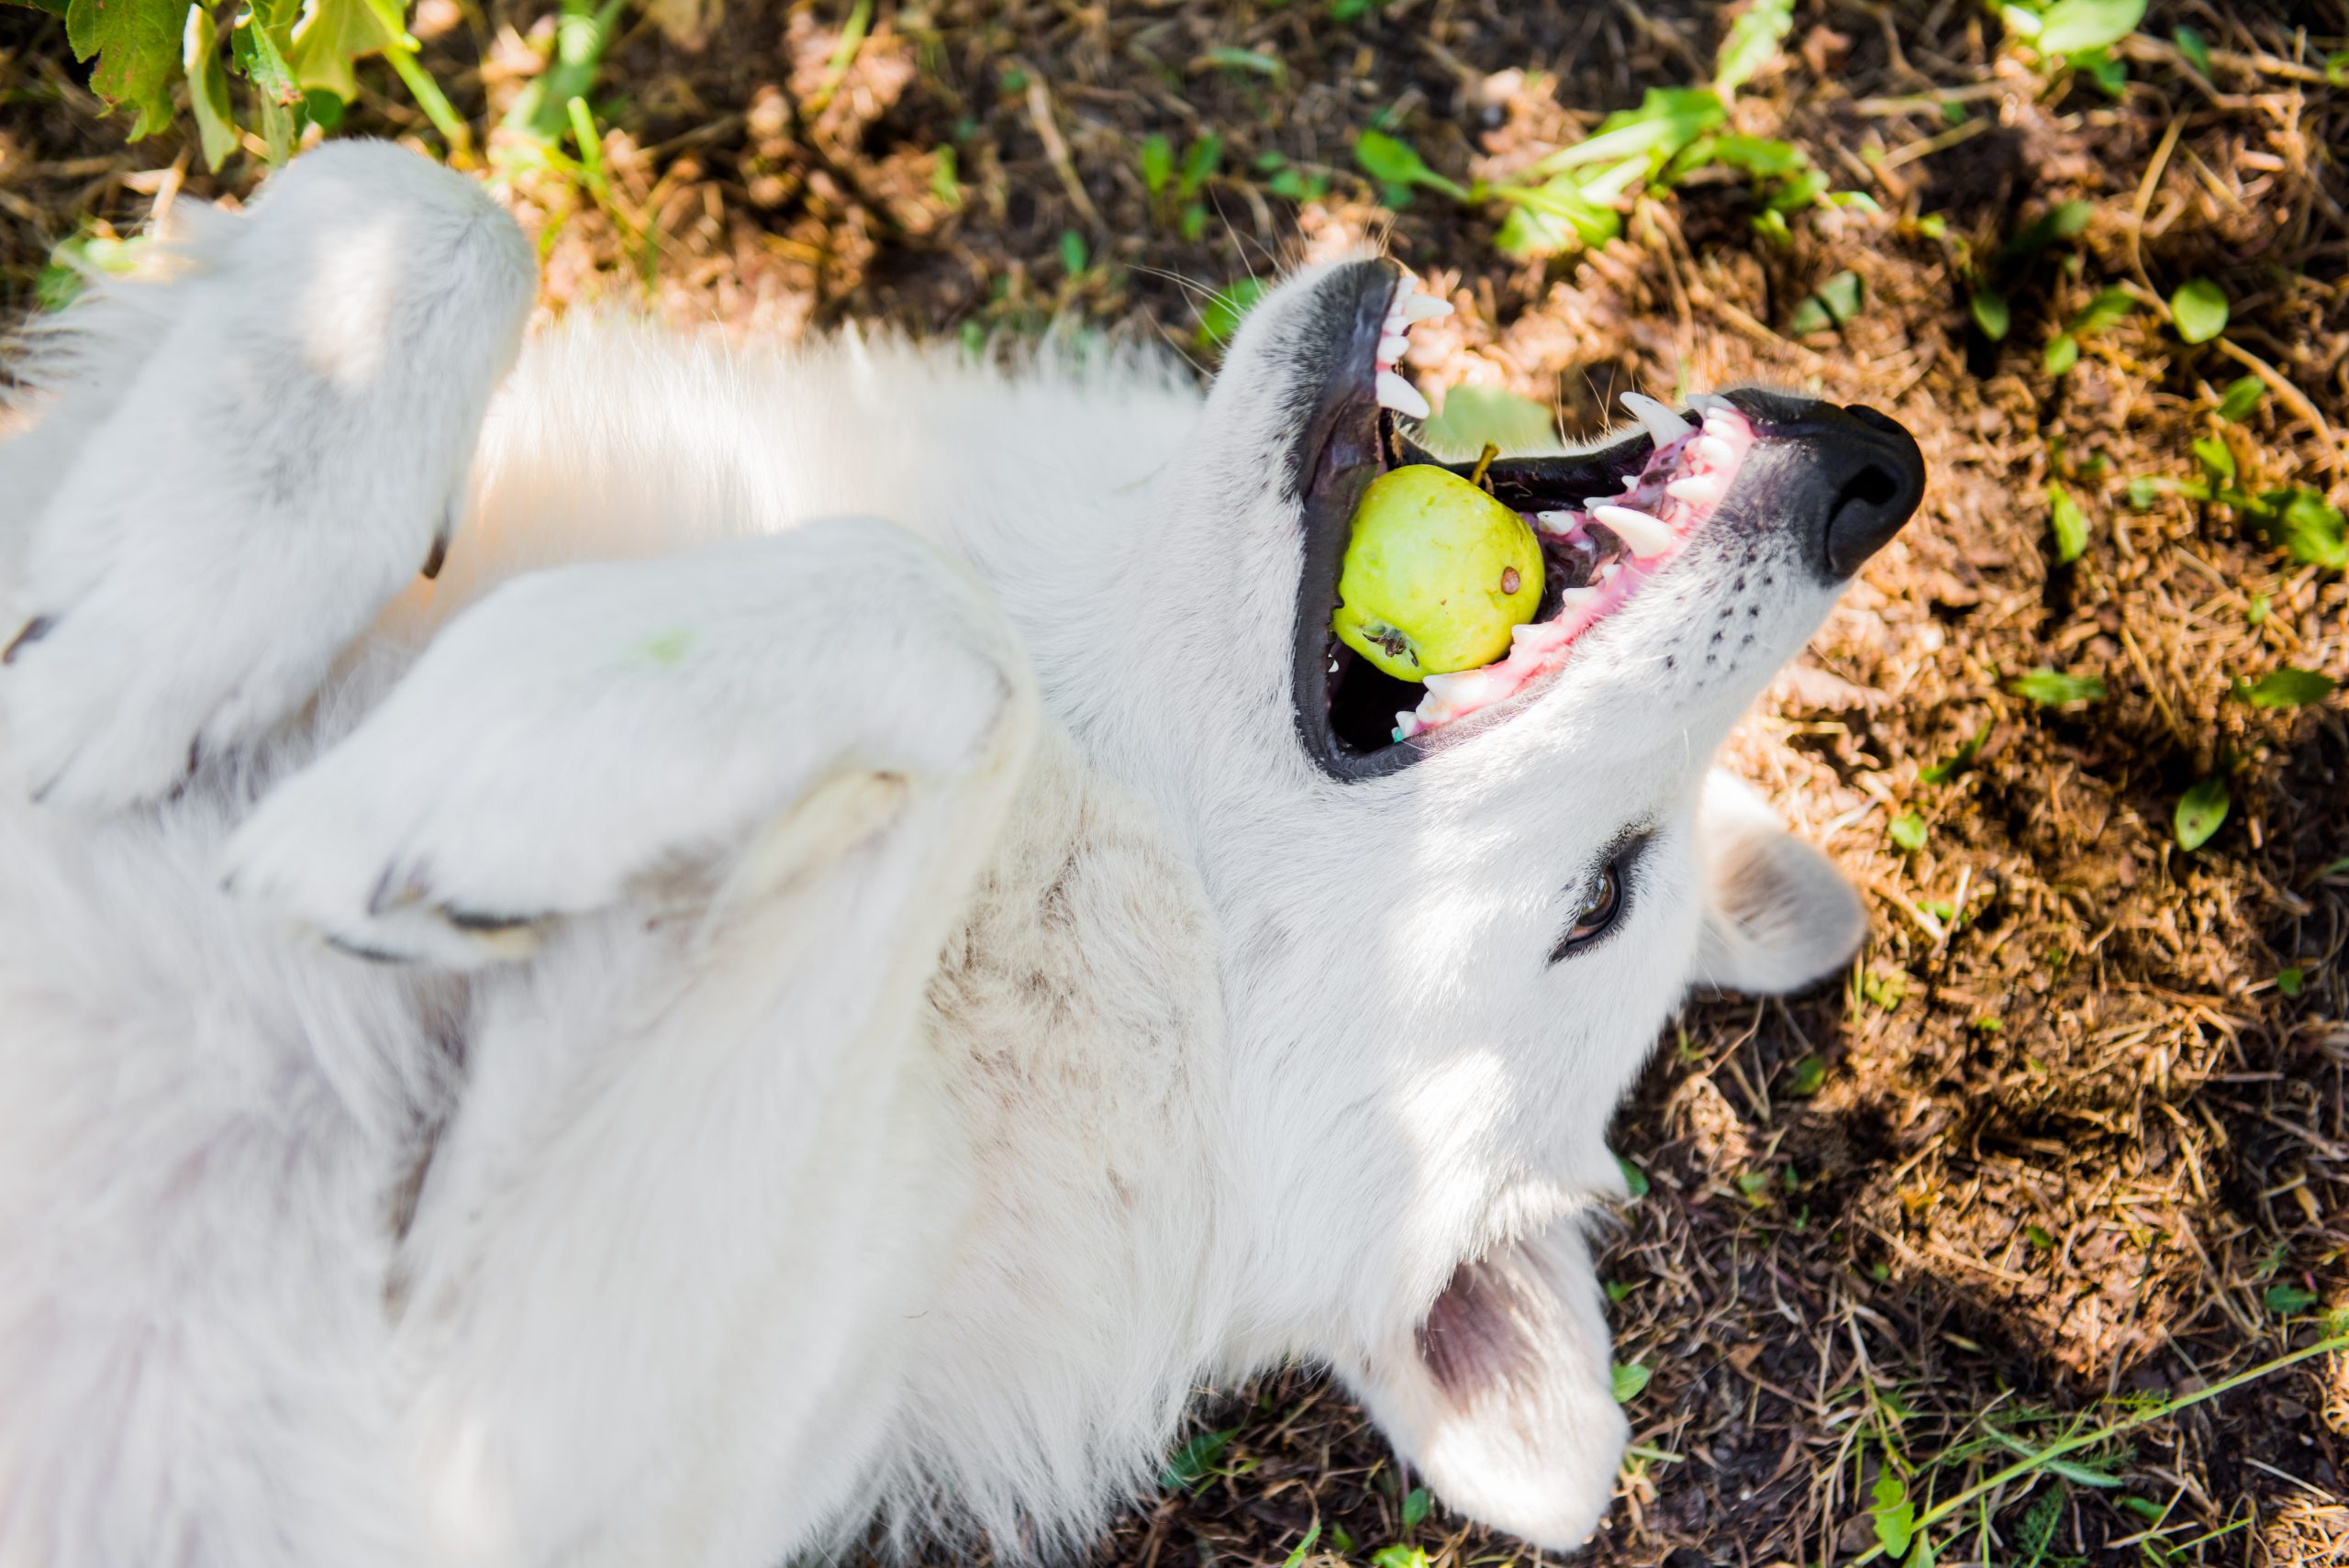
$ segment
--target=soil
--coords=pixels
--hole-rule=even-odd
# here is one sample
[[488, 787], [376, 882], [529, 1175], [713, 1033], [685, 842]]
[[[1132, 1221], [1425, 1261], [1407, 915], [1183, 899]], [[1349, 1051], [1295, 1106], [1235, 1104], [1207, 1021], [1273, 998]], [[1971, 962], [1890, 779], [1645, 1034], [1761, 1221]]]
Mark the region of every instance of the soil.
[[[1164, 340], [1207, 367], [1202, 300], [1299, 257], [1379, 239], [1461, 307], [1411, 352], [1423, 385], [1492, 384], [1553, 403], [1571, 434], [1619, 419], [1612, 395], [1765, 381], [1890, 411], [1920, 436], [1933, 472], [1926, 505], [1737, 736], [1731, 756], [1868, 894], [1875, 933], [1845, 984], [1788, 1001], [1702, 1000], [1678, 1019], [1614, 1135], [1648, 1187], [1615, 1221], [1602, 1261], [1640, 1450], [1589, 1561], [1680, 1567], [1845, 1562], [1876, 1544], [1870, 1490], [1888, 1467], [1922, 1506], [2069, 1430], [2192, 1393], [2314, 1339], [2321, 1312], [2349, 1308], [2349, 736], [2340, 695], [2296, 707], [2256, 707], [2232, 686], [2285, 665], [2349, 680], [2349, 590], [2338, 572], [2296, 563], [2229, 508], [2164, 493], [2132, 506], [2130, 480], [2190, 478], [2197, 439], [2221, 442], [2244, 487], [2298, 485], [2349, 502], [2349, 100], [2343, 4], [2160, 3], [2122, 50], [2121, 95], [2000, 55], [1997, 17], [1966, 0], [1800, 0], [1787, 50], [1738, 101], [1739, 129], [1787, 139], [1866, 206], [1810, 209], [1769, 239], [1745, 178], [1716, 170], [1637, 208], [1604, 251], [1525, 263], [1497, 253], [1496, 213], [1427, 191], [1386, 206], [1349, 152], [1362, 128], [1393, 129], [1454, 180], [1507, 174], [1653, 87], [1704, 80], [1723, 18], [1698, 0], [1397, 0], [1341, 20], [1329, 0], [892, 2], [844, 47], [849, 6], [668, 0], [623, 22], [593, 95], [609, 198], [557, 171], [522, 171], [502, 187], [547, 258], [546, 313], [617, 301], [706, 329], [790, 335], [853, 319], [933, 334], [1087, 330]], [[2316, 1357], [2084, 1452], [2085, 1471], [2011, 1485], [1935, 1539], [1941, 1561], [2349, 1562], [2349, 1363]], [[1103, 1564], [1280, 1562], [1319, 1520], [1318, 1551], [1420, 1548], [1439, 1568], [1527, 1552], [1410, 1500], [1413, 1484], [1340, 1392], [1303, 1369], [1207, 1401], [1200, 1431], [1230, 1434], [1199, 1480], [1142, 1501], [1097, 1549]], [[176, 130], [134, 144], [89, 95], [54, 19], [0, 8], [0, 311], [30, 308], [51, 246], [79, 231], [131, 232], [159, 202], [249, 194], [262, 166], [245, 155], [212, 177]], [[541, 5], [422, 0], [426, 61], [480, 137], [544, 63], [553, 19]], [[1221, 146], [1193, 219], [1144, 183], [1150, 136]], [[449, 151], [387, 72], [371, 66], [347, 126]], [[2187, 346], [2154, 304], [2199, 275], [2232, 301], [2224, 339]], [[2140, 296], [2057, 377], [2043, 348], [2101, 289]], [[2074, 200], [2093, 205], [2079, 234], [2004, 264], [1991, 259], [2032, 221]], [[2182, 795], [2213, 778], [2230, 792], [2226, 821], [2192, 851], [2173, 827]], [[2007, 684], [2039, 668], [2101, 678], [2099, 699], [2039, 706]], [[1970, 314], [1967, 257], [2003, 280], [2013, 325], [1994, 343]], [[1848, 271], [1863, 303], [1841, 328], [1797, 331], [1803, 302]], [[2049, 523], [2052, 483], [2084, 508], [2086, 550], [2063, 562]], [[2239, 422], [2213, 410], [2247, 373], [2270, 388]], [[2208, 74], [2172, 41], [2184, 25], [2208, 45]]]

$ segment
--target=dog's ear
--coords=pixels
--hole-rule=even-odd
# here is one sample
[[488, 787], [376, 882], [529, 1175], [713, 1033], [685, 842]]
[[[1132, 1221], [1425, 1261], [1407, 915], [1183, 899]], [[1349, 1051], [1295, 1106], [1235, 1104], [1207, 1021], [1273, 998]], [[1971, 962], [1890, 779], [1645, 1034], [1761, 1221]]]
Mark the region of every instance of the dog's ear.
[[1698, 818], [1698, 844], [1705, 885], [1703, 930], [1693, 982], [1701, 986], [1762, 995], [1784, 995], [1799, 989], [1842, 968], [1856, 951], [1865, 933], [1866, 915], [1859, 897], [1827, 856], [1789, 834], [1758, 795], [1743, 782], [1716, 768], [1708, 778]]
[[1612, 1392], [1609, 1341], [1598, 1283], [1575, 1220], [1566, 1219], [1484, 1258], [1464, 1263], [1420, 1325], [1362, 1356], [1337, 1358], [1337, 1370], [1399, 1453], [1452, 1509], [1548, 1549], [1568, 1551], [1585, 1542], [1611, 1498], [1630, 1428]]

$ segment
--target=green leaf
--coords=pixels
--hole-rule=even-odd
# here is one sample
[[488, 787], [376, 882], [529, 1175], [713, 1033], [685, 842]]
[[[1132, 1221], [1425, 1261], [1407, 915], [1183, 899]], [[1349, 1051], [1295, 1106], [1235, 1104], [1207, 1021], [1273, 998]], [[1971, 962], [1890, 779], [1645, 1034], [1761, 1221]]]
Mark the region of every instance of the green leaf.
[[1937, 1561], [1936, 1553], [1926, 1532], [1920, 1529], [1916, 1532], [1911, 1550], [1903, 1568], [1934, 1568]]
[[2058, 376], [2065, 374], [2076, 364], [2080, 351], [2077, 339], [2069, 332], [2059, 332], [2048, 341], [2043, 357], [2043, 366], [2048, 374]]
[[2230, 384], [2222, 394], [2215, 410], [2220, 417], [2230, 422], [2241, 423], [2256, 409], [2265, 397], [2266, 389], [2264, 382], [2256, 374], [2247, 374]]
[[1889, 824], [1888, 836], [1894, 845], [1906, 853], [1917, 853], [1924, 848], [1929, 834], [1921, 815], [1911, 809], [1893, 818]]
[[1209, 64], [1265, 76], [1278, 81], [1286, 79], [1286, 64], [1278, 59], [1262, 52], [1228, 46], [1208, 49], [1201, 58]]
[[1943, 785], [1975, 760], [1983, 747], [1989, 733], [1988, 727], [1985, 726], [1965, 741], [1951, 758], [1920, 770], [1920, 781], [1930, 785]]
[[1650, 1384], [1652, 1373], [1644, 1363], [1614, 1363], [1610, 1369], [1613, 1396], [1618, 1404], [1625, 1404], [1637, 1397]]
[[1311, 1552], [1321, 1533], [1321, 1523], [1317, 1518], [1309, 1526], [1304, 1536], [1284, 1562], [1283, 1568], [1300, 1568]]
[[2212, 777], [2197, 783], [2180, 797], [2174, 817], [2175, 838], [2181, 848], [2190, 851], [2200, 848], [2222, 826], [2231, 806], [2231, 794], [2223, 777]]
[[2097, 675], [2076, 675], [2042, 667], [2011, 679], [2006, 684], [2009, 692], [2043, 706], [2061, 706], [2076, 702], [2101, 700], [2106, 694], [2105, 683]]
[[1087, 271], [1088, 250], [1084, 236], [1074, 229], [1063, 229], [1058, 242], [1059, 255], [1065, 274], [1073, 279]]
[[1823, 1061], [1816, 1052], [1805, 1055], [1795, 1063], [1787, 1084], [1787, 1092], [1800, 1098], [1815, 1095], [1825, 1082], [1826, 1071]]
[[1601, 247], [1620, 233], [1621, 216], [1610, 206], [1594, 201], [1586, 194], [1586, 183], [1572, 172], [1557, 174], [1537, 186], [1504, 186], [1492, 193], [1513, 207], [1495, 240], [1502, 253], [1520, 259], [1563, 254], [1585, 247]]
[[1726, 33], [1718, 52], [1713, 88], [1725, 97], [1736, 92], [1776, 55], [1793, 23], [1793, 0], [1751, 0]]
[[1428, 1560], [1423, 1548], [1397, 1543], [1384, 1548], [1371, 1556], [1370, 1561], [1374, 1568], [1427, 1568]]
[[1889, 1557], [1901, 1558], [1909, 1549], [1914, 1529], [1915, 1507], [1909, 1499], [1906, 1485], [1887, 1464], [1880, 1473], [1871, 1491], [1870, 1518], [1878, 1544]]
[[2255, 683], [2238, 683], [2238, 694], [2254, 708], [2298, 707], [2321, 701], [2336, 688], [2336, 681], [2321, 673], [2287, 666], [2270, 672]]
[[1174, 172], [1174, 157], [1171, 141], [1163, 134], [1153, 133], [1143, 140], [1140, 155], [1141, 169], [1146, 188], [1152, 197], [1157, 197], [1166, 190]]
[[2076, 200], [2061, 204], [2046, 212], [2001, 247], [1997, 258], [2002, 262], [2021, 260], [2060, 241], [2076, 237], [2087, 226], [2095, 209], [2089, 202]]
[[1198, 347], [1210, 350], [1230, 340], [1248, 311], [1261, 299], [1268, 287], [1261, 279], [1250, 278], [1236, 281], [1212, 295], [1201, 307], [1199, 322], [1195, 336]]
[[2224, 441], [2215, 437], [2199, 437], [2190, 441], [2190, 450], [2206, 471], [2220, 481], [2231, 484], [2236, 479], [2238, 472], [2236, 461], [2231, 449]]
[[2101, 291], [2066, 323], [2066, 330], [2076, 336], [2083, 337], [2106, 330], [2126, 317], [2134, 307], [2135, 298], [2125, 290], [2116, 287]]
[[2298, 966], [2288, 966], [2279, 971], [2276, 978], [2276, 984], [2279, 994], [2288, 998], [2297, 998], [2301, 995], [2305, 982], [2305, 971]]
[[184, 38], [184, 63], [190, 86], [190, 106], [198, 128], [201, 149], [208, 170], [217, 172], [240, 142], [229, 101], [228, 79], [222, 63], [217, 23], [207, 6], [195, 6], [189, 9]]
[[1401, 1506], [1400, 1516], [1403, 1528], [1408, 1531], [1425, 1520], [1431, 1510], [1431, 1499], [1426, 1488], [1414, 1488], [1407, 1494]]
[[2245, 609], [2245, 620], [2247, 625], [2254, 628], [2265, 623], [2270, 614], [2272, 604], [2272, 596], [2266, 594], [2253, 594]]
[[2033, 1248], [2043, 1251], [2052, 1250], [2055, 1244], [2054, 1237], [2043, 1227], [2035, 1223], [2030, 1223], [2025, 1226], [2025, 1239]]
[[1640, 1167], [1619, 1154], [1616, 1159], [1624, 1181], [1628, 1195], [1632, 1200], [1642, 1198], [1652, 1191], [1650, 1180]]
[[1161, 1486], [1170, 1489], [1186, 1489], [1194, 1486], [1211, 1473], [1216, 1463], [1239, 1431], [1237, 1428], [1197, 1432], [1183, 1445], [1166, 1464], [1160, 1478]]
[[2198, 344], [2217, 337], [2225, 328], [2229, 318], [2229, 301], [2218, 284], [2206, 278], [2196, 278], [2186, 283], [2170, 297], [2170, 306], [2179, 339], [2189, 344]]
[[1532, 167], [1543, 177], [1565, 169], [1616, 163], [1628, 159], [1644, 160], [1647, 169], [1659, 170], [1700, 136], [1724, 123], [1728, 109], [1720, 96], [1709, 89], [1649, 88], [1638, 108], [1610, 113], [1593, 136], [1545, 156]]
[[2065, 56], [2110, 47], [2133, 31], [2143, 18], [2147, 0], [2058, 0], [2042, 15], [2042, 28], [2033, 44], [2043, 55]]
[[294, 48], [288, 59], [295, 80], [303, 88], [329, 91], [348, 102], [359, 96], [353, 65], [358, 59], [387, 50], [409, 48], [399, 0], [317, 0], [294, 39]]
[[2173, 29], [2172, 41], [2194, 71], [2207, 80], [2212, 76], [2212, 64], [2207, 44], [2199, 31], [2192, 27], [2181, 24]]
[[1994, 289], [1978, 287], [1969, 296], [1969, 308], [1974, 321], [1986, 337], [1994, 342], [2002, 341], [2009, 332], [2011, 322], [2010, 307], [2005, 295]]
[[2316, 1294], [2298, 1285], [2288, 1283], [2279, 1283], [2270, 1286], [2264, 1294], [2263, 1299], [2270, 1310], [2288, 1316], [2305, 1312], [2309, 1307], [2316, 1305], [2320, 1299]]
[[2067, 564], [2077, 560], [2085, 550], [2087, 539], [2087, 520], [2084, 510], [2066, 486], [2052, 482], [2045, 489], [2050, 509], [2050, 524], [2058, 562]]
[[2342, 510], [2328, 504], [2318, 492], [2304, 487], [2268, 493], [2262, 499], [2262, 505], [2254, 514], [2254, 521], [2271, 543], [2286, 550], [2296, 562], [2338, 570], [2349, 567], [2349, 528]]
[[1177, 200], [1187, 201], [1196, 195], [1220, 165], [1224, 142], [1219, 135], [1210, 132], [1193, 140], [1186, 148], [1174, 187]]
[[1473, 456], [1489, 442], [1506, 453], [1555, 447], [1558, 434], [1552, 411], [1541, 404], [1499, 388], [1464, 384], [1446, 392], [1442, 409], [1421, 426], [1418, 435], [1422, 445], [1438, 453]]
[[1846, 270], [1833, 274], [1820, 284], [1816, 295], [1831, 317], [1839, 325], [1848, 324], [1858, 317], [1864, 302], [1865, 293], [1863, 281], [1855, 272]]
[[2118, 100], [2125, 95], [2127, 73], [2124, 62], [2101, 50], [2079, 52], [2071, 57], [2070, 63], [2084, 71], [2106, 96]]
[[1463, 187], [1429, 168], [1415, 149], [1399, 138], [1372, 128], [1360, 133], [1354, 147], [1355, 162], [1371, 177], [1384, 185], [1407, 187], [1422, 186], [1442, 192], [1458, 201], [1469, 200], [1469, 193]]
[[128, 136], [135, 140], [165, 128], [173, 117], [169, 86], [181, 67], [187, 0], [72, 0], [65, 17], [68, 43], [78, 60], [94, 61], [88, 87], [111, 106], [129, 106], [137, 115]]

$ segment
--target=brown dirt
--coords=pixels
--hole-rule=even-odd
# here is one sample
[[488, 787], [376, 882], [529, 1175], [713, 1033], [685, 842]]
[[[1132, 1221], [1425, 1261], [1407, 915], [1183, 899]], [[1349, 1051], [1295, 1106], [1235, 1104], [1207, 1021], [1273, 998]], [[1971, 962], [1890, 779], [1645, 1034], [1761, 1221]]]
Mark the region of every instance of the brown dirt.
[[[1631, 1405], [1645, 1448], [1593, 1559], [1687, 1567], [1845, 1560], [1871, 1543], [1865, 1491], [1888, 1453], [1943, 1497], [2072, 1417], [2200, 1387], [2312, 1337], [2278, 1286], [2349, 1307], [2349, 732], [2341, 701], [2262, 711], [2228, 696], [2229, 678], [2290, 664], [2349, 679], [2349, 587], [2266, 546], [2221, 507], [2125, 502], [2127, 478], [2190, 473], [2189, 440], [2218, 435], [2247, 474], [2349, 496], [2348, 91], [2322, 75], [2349, 27], [2341, 5], [2161, 4], [2131, 45], [2126, 98], [2046, 82], [1996, 56], [1997, 22], [1964, 0], [1803, 0], [1790, 53], [1740, 106], [1743, 128], [1787, 137], [1884, 210], [1809, 213], [1783, 248], [1751, 232], [1742, 185], [1708, 181], [1642, 207], [1609, 251], [1544, 267], [1497, 259], [1489, 218], [1428, 194], [1391, 215], [1351, 168], [1350, 137], [1383, 113], [1449, 174], [1504, 171], [1652, 86], [1701, 76], [1720, 25], [1711, 5], [1408, 0], [1341, 25], [1315, 0], [887, 4], [841, 72], [831, 71], [846, 5], [734, 3], [694, 50], [638, 21], [613, 50], [596, 100], [615, 197], [600, 206], [556, 177], [522, 176], [509, 197], [548, 255], [548, 310], [619, 298], [678, 322], [787, 333], [855, 317], [936, 331], [1039, 328], [1052, 317], [1194, 346], [1197, 295], [1305, 252], [1378, 233], [1464, 306], [1413, 358], [1429, 385], [1486, 382], [1556, 401], [1570, 429], [1599, 422], [1613, 394], [1765, 379], [1889, 409], [1920, 436], [1934, 473], [1923, 517], [1881, 558], [1735, 743], [1736, 757], [1871, 895], [1876, 933], [1844, 989], [1786, 1003], [1691, 1006], [1618, 1126], [1617, 1140], [1652, 1180], [1604, 1255], [1620, 1359], [1653, 1374]], [[2349, 1563], [2349, 1365], [2310, 1361], [2103, 1450], [2123, 1485], [2010, 1486], [1940, 1557], [2030, 1564], [2029, 1501], [2065, 1491], [2043, 1558]], [[1237, 1429], [1208, 1481], [1142, 1506], [1099, 1550], [1103, 1563], [1279, 1562], [1315, 1518], [1360, 1555], [1410, 1540], [1442, 1568], [1523, 1553], [1442, 1515], [1404, 1527], [1405, 1477], [1338, 1394], [1300, 1372], [1208, 1405], [1206, 1429]], [[50, 244], [87, 223], [135, 226], [157, 199], [249, 191], [254, 161], [206, 179], [171, 136], [128, 147], [80, 85], [55, 23], [0, 11], [0, 306], [25, 306]], [[2181, 343], [2143, 308], [2052, 379], [2038, 349], [2098, 289], [2118, 284], [2158, 297], [2204, 273], [2235, 302], [2228, 340], [2298, 390], [2227, 426], [2210, 409], [2246, 361]], [[540, 68], [551, 23], [539, 6], [425, 0], [429, 62], [480, 127]], [[1983, 254], [2057, 202], [2095, 203], [2087, 231], [2019, 271], [2004, 346], [1971, 328], [1951, 247], [1917, 222], [1933, 213]], [[1215, 132], [1227, 150], [1193, 239], [1143, 189], [1141, 140]], [[1865, 281], [1866, 307], [1843, 331], [1788, 336], [1797, 303], [1842, 269]], [[2179, 794], [2213, 773], [2232, 781], [2232, 815], [2197, 852], [2171, 836]], [[2003, 681], [2043, 665], [2103, 677], [2104, 701], [2039, 709]], [[2042, 493], [2053, 476], [2082, 496], [2091, 538], [2076, 563], [2055, 561]], [[352, 125], [432, 141], [423, 120], [379, 72]], [[2162, 39], [2184, 21], [2216, 51], [2205, 83]], [[1270, 192], [1273, 152], [1328, 190], [1300, 204]], [[1978, 736], [1979, 755], [1943, 784], [1920, 776]], [[1277, 73], [1216, 63], [1214, 49], [1258, 50]], [[1927, 828], [1913, 854], [1887, 837], [1906, 810]]]

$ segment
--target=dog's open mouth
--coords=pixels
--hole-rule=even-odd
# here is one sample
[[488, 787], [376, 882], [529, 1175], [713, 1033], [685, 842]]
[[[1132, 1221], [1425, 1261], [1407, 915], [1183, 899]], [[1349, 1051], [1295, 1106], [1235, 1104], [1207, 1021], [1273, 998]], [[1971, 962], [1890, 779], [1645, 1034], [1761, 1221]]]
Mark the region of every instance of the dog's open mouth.
[[[1428, 406], [1395, 370], [1412, 326], [1450, 308], [1419, 292], [1415, 278], [1381, 267], [1386, 284], [1361, 290], [1353, 320], [1331, 335], [1344, 345], [1298, 453], [1307, 533], [1305, 575], [1300, 587], [1297, 696], [1308, 749], [1342, 777], [1384, 773], [1415, 759], [1435, 735], [1546, 681], [1567, 664], [1579, 639], [1632, 600], [1714, 517], [1755, 441], [1754, 426], [1725, 397], [1696, 397], [1693, 419], [1636, 395], [1624, 399], [1644, 426], [1642, 431], [1601, 450], [1568, 454], [1446, 462], [1418, 446], [1397, 416], [1424, 417]], [[1397, 679], [1340, 641], [1330, 625], [1354, 510], [1369, 483], [1384, 471], [1425, 462], [1475, 480], [1528, 523], [1543, 556], [1543, 593], [1531, 620], [1514, 628], [1508, 651], [1483, 666], [1425, 677], [1425, 684]]]

